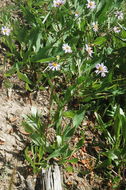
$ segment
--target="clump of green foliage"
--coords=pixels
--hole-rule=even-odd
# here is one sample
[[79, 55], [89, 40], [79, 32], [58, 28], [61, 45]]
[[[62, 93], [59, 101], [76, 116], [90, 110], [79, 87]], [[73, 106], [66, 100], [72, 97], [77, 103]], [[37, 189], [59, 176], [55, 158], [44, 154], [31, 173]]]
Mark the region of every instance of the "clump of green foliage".
[[[27, 116], [25, 124], [26, 128], [30, 132], [33, 143], [31, 147], [33, 156], [33, 161], [28, 156], [27, 159], [36, 171], [36, 163], [40, 166], [46, 166], [48, 160], [54, 157], [61, 157], [62, 161], [68, 158], [72, 153], [64, 137], [64, 133], [71, 138], [75, 132], [75, 128], [80, 125], [86, 111], [94, 112], [98, 122], [98, 128], [102, 133], [104, 137], [106, 149], [101, 158], [102, 164], [98, 167], [108, 167], [113, 164], [113, 171], [117, 173], [117, 180], [112, 177], [113, 173], [107, 170], [110, 178], [112, 178], [117, 187], [124, 178], [121, 172], [122, 167], [124, 174], [125, 162], [125, 150], [124, 150], [126, 138], [125, 133], [125, 118], [126, 105], [125, 98], [126, 90], [125, 86], [126, 82], [126, 58], [125, 54], [126, 48], [126, 30], [125, 1], [121, 0], [91, 0], [51, 0], [22, 0], [14, 2], [16, 4], [11, 7], [11, 11], [1, 12], [1, 37], [0, 41], [6, 49], [6, 57], [10, 59], [11, 68], [4, 73], [5, 78], [11, 77], [16, 73], [19, 79], [25, 82], [26, 91], [30, 92], [34, 90], [44, 90], [46, 86], [49, 86], [50, 96], [50, 105], [57, 104], [57, 109], [51, 112], [46, 126], [42, 124], [38, 115]], [[49, 145], [46, 138], [46, 129], [55, 125], [56, 138], [54, 142]], [[69, 129], [68, 125], [62, 132], [62, 117], [67, 117], [73, 120], [73, 124]], [[63, 150], [67, 151], [66, 155], [62, 155]], [[44, 154], [45, 161], [41, 161]], [[62, 142], [59, 147], [59, 140]], [[64, 110], [67, 105], [67, 111]], [[123, 110], [124, 114], [120, 111]]]

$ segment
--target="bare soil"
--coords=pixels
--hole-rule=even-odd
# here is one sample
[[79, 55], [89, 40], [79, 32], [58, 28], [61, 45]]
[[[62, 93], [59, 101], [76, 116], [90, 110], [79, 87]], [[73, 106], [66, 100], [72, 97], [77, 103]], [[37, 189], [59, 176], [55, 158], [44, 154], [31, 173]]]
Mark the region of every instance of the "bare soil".
[[[32, 100], [32, 105], [30, 104], [31, 102], [28, 98], [29, 97], [19, 95], [16, 91], [17, 90], [12, 90], [10, 97], [7, 96], [8, 92], [7, 91], [9, 90], [1, 88], [0, 91], [0, 103], [1, 101], [0, 108], [0, 178], [1, 190], [5, 190], [9, 189], [10, 186], [14, 186], [11, 188], [14, 190], [20, 189], [22, 190], [27, 189], [28, 190], [34, 189], [33, 178], [33, 176], [30, 176], [31, 171], [29, 169], [28, 171], [28, 166], [24, 158], [24, 149], [29, 141], [28, 137], [23, 128], [21, 124], [22, 119], [24, 114], [29, 114], [32, 106], [37, 107], [42, 113], [43, 115], [48, 113], [47, 112], [48, 102], [48, 98], [46, 92], [42, 92], [40, 97], [40, 95], [38, 95], [37, 101]], [[31, 177], [32, 181], [30, 183], [30, 179]], [[32, 185], [31, 189], [29, 186], [32, 184]]]

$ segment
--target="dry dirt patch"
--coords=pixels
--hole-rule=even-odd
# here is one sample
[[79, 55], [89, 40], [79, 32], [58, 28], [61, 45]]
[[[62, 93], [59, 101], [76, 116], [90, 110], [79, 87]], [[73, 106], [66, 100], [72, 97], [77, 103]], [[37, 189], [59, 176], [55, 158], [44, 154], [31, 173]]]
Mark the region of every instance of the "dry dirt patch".
[[1, 190], [5, 190], [9, 189], [9, 185], [10, 187], [12, 182], [13, 185], [12, 190], [16, 190], [18, 189], [23, 190], [25, 189], [30, 190], [34, 189], [34, 185], [35, 181], [34, 181], [32, 176], [28, 175], [31, 173], [28, 170], [28, 169], [27, 165], [24, 159], [24, 147], [25, 149], [27, 142], [28, 144], [28, 136], [23, 133], [24, 131], [23, 127], [21, 126], [21, 122], [23, 114], [29, 114], [32, 106], [36, 107], [41, 111], [43, 115], [47, 113], [46, 110], [48, 101], [47, 100], [47, 96], [44, 94], [40, 96], [39, 94], [38, 98], [37, 103], [34, 101], [32, 101], [33, 105], [29, 105], [31, 104], [25, 99], [25, 101], [18, 95], [14, 92], [12, 92], [11, 97], [12, 98], [8, 98], [7, 95], [6, 90], [1, 89], [0, 92], [0, 178]]

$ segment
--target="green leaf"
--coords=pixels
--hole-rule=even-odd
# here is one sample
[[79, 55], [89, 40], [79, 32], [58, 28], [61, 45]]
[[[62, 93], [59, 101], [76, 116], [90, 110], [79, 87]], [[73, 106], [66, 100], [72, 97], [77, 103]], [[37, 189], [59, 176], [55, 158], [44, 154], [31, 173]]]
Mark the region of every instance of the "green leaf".
[[79, 110], [76, 114], [73, 119], [73, 126], [78, 127], [80, 125], [84, 118], [85, 111]]
[[116, 109], [116, 110], [114, 118], [114, 129], [116, 141], [116, 146], [118, 147], [120, 144], [121, 138], [122, 124], [122, 114], [121, 116], [120, 111], [121, 109], [119, 105], [118, 105]]
[[50, 58], [46, 58], [35, 61], [38, 62], [43, 63], [50, 62], [56, 60], [56, 58], [54, 57], [48, 57]]
[[32, 62], [36, 61], [34, 62], [36, 62], [43, 59], [46, 59], [48, 50], [53, 47], [51, 46], [53, 45], [51, 45], [44, 47], [39, 49], [39, 50], [35, 56], [33, 57], [32, 58]]
[[99, 2], [97, 8], [96, 13], [100, 12], [101, 11], [103, 6], [104, 6], [105, 2], [105, 0], [103, 0]]
[[61, 149], [59, 149], [55, 150], [50, 156], [49, 155], [47, 159], [49, 160], [50, 159], [55, 157], [59, 157], [61, 155], [60, 150]]
[[49, 14], [47, 14], [42, 22], [44, 24], [49, 16], [50, 14], [50, 12], [47, 13]]
[[100, 164], [99, 164], [98, 168], [105, 168], [111, 165], [112, 160], [111, 159], [107, 159], [104, 161]]
[[26, 91], [32, 91], [32, 90], [29, 85], [30, 84], [26, 83], [25, 86]]
[[70, 118], [73, 118], [75, 116], [75, 112], [73, 111], [67, 111], [63, 113], [63, 116]]
[[63, 137], [68, 138], [72, 137], [74, 133], [76, 128], [75, 127], [71, 128], [72, 127], [68, 126], [70, 128], [66, 128], [66, 130], [64, 132]]
[[82, 147], [84, 144], [84, 138], [81, 138], [77, 144], [76, 145], [77, 150], [78, 149]]
[[78, 161], [78, 158], [74, 158], [72, 159], [67, 159], [66, 162], [75, 163], [79, 162]]
[[40, 33], [39, 32], [37, 36], [36, 43], [35, 52], [38, 52], [41, 46], [41, 44], [42, 34]]
[[122, 129], [122, 134], [125, 142], [126, 144], [126, 117], [123, 116], [122, 119], [122, 124], [123, 122]]
[[103, 154], [106, 155], [109, 159], [114, 160], [118, 159], [118, 157], [115, 153], [114, 150], [111, 150]]
[[27, 76], [27, 75], [22, 73], [18, 71], [17, 74], [19, 79], [29, 84], [33, 84], [32, 83]]
[[66, 152], [67, 149], [69, 145], [67, 144], [61, 147], [62, 148], [57, 149], [51, 154], [49, 155], [47, 159], [48, 159], [48, 160], [52, 158], [61, 156], [64, 152]]
[[96, 40], [94, 42], [95, 45], [101, 45], [106, 42], [107, 39], [104, 37], [100, 37], [96, 38]]
[[17, 70], [14, 64], [4, 75], [7, 77], [9, 77], [16, 73]]
[[25, 156], [27, 161], [32, 165], [33, 162], [30, 156], [29, 157], [29, 153], [28, 146], [25, 150]]
[[72, 166], [68, 166], [64, 169], [68, 172], [74, 172], [74, 170]]
[[107, 0], [104, 0], [100, 1], [97, 8], [96, 17], [98, 18], [98, 22], [101, 23], [102, 23], [107, 19], [108, 15], [108, 14], [112, 9], [115, 4], [113, 4], [113, 1]]

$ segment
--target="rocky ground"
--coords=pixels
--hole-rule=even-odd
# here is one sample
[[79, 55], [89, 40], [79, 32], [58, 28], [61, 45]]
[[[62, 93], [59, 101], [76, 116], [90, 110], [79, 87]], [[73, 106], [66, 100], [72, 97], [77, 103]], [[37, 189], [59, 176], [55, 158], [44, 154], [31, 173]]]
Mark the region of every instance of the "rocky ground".
[[[22, 190], [25, 189], [29, 190], [34, 189], [33, 181], [33, 174], [30, 176], [31, 173], [26, 162], [24, 158], [24, 149], [29, 141], [28, 136], [25, 132], [21, 124], [21, 122], [23, 118], [23, 114], [29, 114], [32, 106], [36, 107], [44, 113], [42, 114], [46, 114], [47, 104], [48, 103], [47, 99], [46, 94], [41, 95], [43, 96], [39, 96], [39, 100], [37, 100], [37, 104], [33, 99], [31, 106], [31, 103], [26, 96], [24, 98], [15, 91], [17, 90], [11, 92], [10, 96], [8, 98], [8, 90], [6, 89], [1, 88], [0, 91], [0, 103], [1, 101], [0, 108], [0, 178], [1, 190], [5, 190], [9, 189], [9, 187], [13, 186], [12, 190], [16, 190], [18, 189]], [[32, 182], [30, 181], [30, 177], [32, 180]], [[32, 185], [31, 189], [30, 187], [31, 183]]]

